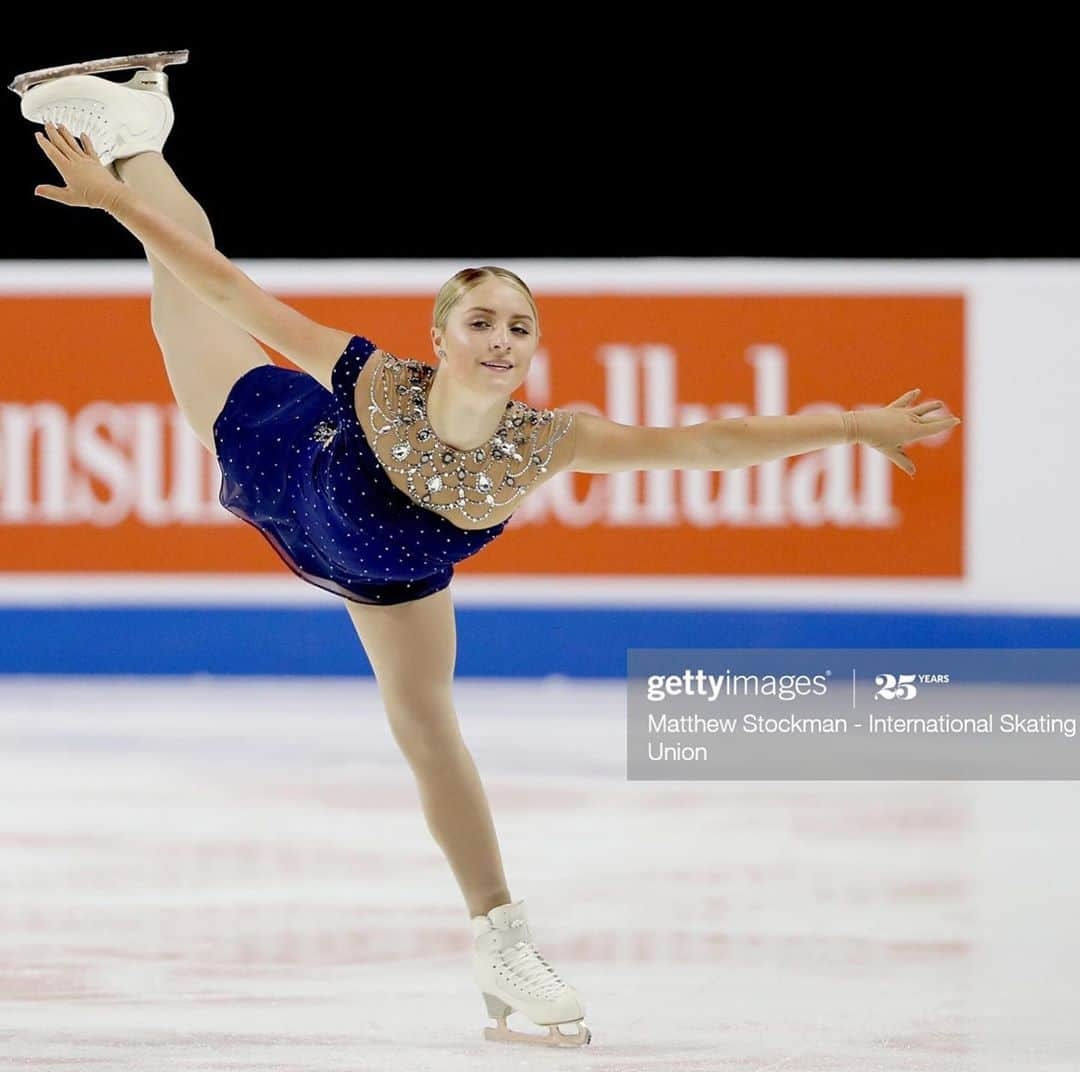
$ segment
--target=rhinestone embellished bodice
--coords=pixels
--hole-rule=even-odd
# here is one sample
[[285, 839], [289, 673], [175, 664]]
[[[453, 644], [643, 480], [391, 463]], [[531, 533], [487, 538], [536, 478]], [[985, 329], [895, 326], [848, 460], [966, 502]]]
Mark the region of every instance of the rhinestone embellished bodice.
[[[221, 506], [257, 528], [283, 560], [303, 580], [354, 602], [390, 606], [426, 598], [450, 586], [457, 565], [477, 554], [501, 535], [517, 505], [504, 506], [492, 517], [478, 523], [419, 504], [406, 492], [402, 466], [384, 448], [385, 465], [371, 448], [378, 438], [367, 420], [371, 381], [386, 356], [369, 338], [353, 334], [330, 372], [331, 392], [309, 374], [268, 363], [251, 368], [235, 382], [214, 425], [216, 455], [222, 471]], [[567, 467], [573, 436], [564, 437], [546, 477]], [[522, 464], [532, 454], [510, 434], [509, 439]], [[404, 416], [411, 416], [410, 408], [395, 394]], [[394, 443], [392, 431], [383, 434], [388, 448]], [[512, 457], [499, 460], [520, 466]], [[500, 427], [500, 441], [508, 437]]]
[[573, 412], [537, 410], [517, 400], [508, 401], [499, 427], [486, 444], [465, 451], [443, 443], [432, 429], [427, 416], [427, 398], [436, 370], [431, 366], [384, 352], [383, 360], [371, 377], [367, 408], [372, 428], [371, 447], [381, 465], [390, 473], [402, 474], [405, 492], [416, 504], [445, 515], [457, 524], [474, 525], [487, 520], [522, 497], [547, 475], [555, 447], [573, 427]]

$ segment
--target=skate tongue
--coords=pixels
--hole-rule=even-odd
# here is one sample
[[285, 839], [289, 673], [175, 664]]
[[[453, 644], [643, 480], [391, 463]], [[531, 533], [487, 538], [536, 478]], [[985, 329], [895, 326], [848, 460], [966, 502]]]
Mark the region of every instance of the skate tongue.
[[478, 938], [492, 929], [490, 922], [485, 915], [471, 918], [470, 923], [471, 931], [474, 938]]
[[496, 929], [505, 929], [510, 927], [516, 922], [525, 923], [526, 919], [524, 901], [517, 901], [494, 908], [488, 913], [488, 917]]
[[519, 927], [514, 930], [520, 930], [525, 921], [524, 901], [517, 901], [493, 908], [487, 914], [474, 917], [470, 921], [474, 936], [479, 936], [492, 930], [508, 930], [512, 928], [515, 921], [520, 921]]

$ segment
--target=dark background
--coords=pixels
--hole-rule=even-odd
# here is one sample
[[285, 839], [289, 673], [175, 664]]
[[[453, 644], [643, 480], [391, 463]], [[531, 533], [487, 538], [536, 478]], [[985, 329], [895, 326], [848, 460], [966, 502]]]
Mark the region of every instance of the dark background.
[[[1037, 70], [973, 61], [969, 51], [934, 45], [929, 34], [890, 55], [881, 45], [895, 30], [825, 51], [823, 28], [790, 28], [783, 44], [767, 33], [680, 23], [675, 34], [653, 11], [652, 23], [594, 22], [587, 36], [576, 17], [533, 9], [402, 9], [400, 23], [385, 24], [385, 12], [293, 7], [287, 20], [264, 9], [221, 8], [234, 22], [148, 13], [120, 19], [99, 11], [82, 25], [9, 33], [2, 48], [4, 87], [23, 70], [144, 51], [190, 50], [189, 63], [167, 68], [176, 118], [164, 155], [211, 217], [220, 249], [235, 257], [453, 258], [464, 264], [503, 257], [1062, 258], [1080, 256], [1075, 207], [1071, 95], [1055, 85], [1051, 58]], [[137, 241], [106, 215], [33, 198], [34, 185], [59, 181], [9, 90], [0, 117], [4, 148], [4, 258], [142, 257]]]

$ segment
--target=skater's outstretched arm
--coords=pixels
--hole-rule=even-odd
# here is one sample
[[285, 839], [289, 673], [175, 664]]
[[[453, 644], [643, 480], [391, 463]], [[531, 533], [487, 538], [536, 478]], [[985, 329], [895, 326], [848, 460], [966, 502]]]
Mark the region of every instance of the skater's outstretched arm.
[[258, 287], [249, 277], [212, 246], [141, 199], [132, 188], [117, 180], [100, 162], [88, 135], [83, 135], [82, 144], [65, 128], [48, 125], [45, 134], [36, 134], [39, 145], [66, 181], [66, 187], [38, 186], [34, 194], [72, 206], [98, 208], [113, 216], [165, 265], [168, 270], [207, 305], [289, 359], [329, 388], [331, 371], [353, 334], [320, 324]]
[[903, 444], [945, 431], [961, 422], [956, 416], [928, 415], [944, 406], [941, 401], [916, 404], [917, 387], [885, 407], [848, 413], [762, 416], [714, 420], [677, 428], [623, 425], [582, 411], [575, 415], [575, 437], [572, 457], [567, 466], [572, 471], [602, 473], [633, 470], [670, 469], [721, 470], [736, 469], [840, 444], [862, 442], [878, 450], [911, 477], [916, 467], [900, 448]]

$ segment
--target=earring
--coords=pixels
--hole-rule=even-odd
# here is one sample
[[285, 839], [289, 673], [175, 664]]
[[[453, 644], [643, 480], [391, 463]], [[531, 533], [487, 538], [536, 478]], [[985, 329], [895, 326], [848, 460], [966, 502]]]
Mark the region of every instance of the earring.
[[440, 349], [438, 352], [439, 356], [444, 357], [446, 356], [445, 351]]

